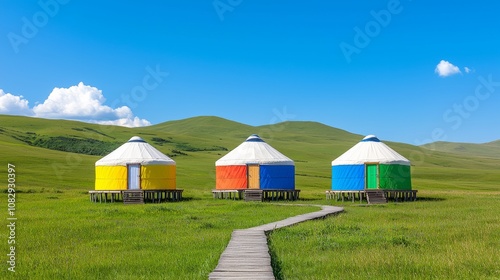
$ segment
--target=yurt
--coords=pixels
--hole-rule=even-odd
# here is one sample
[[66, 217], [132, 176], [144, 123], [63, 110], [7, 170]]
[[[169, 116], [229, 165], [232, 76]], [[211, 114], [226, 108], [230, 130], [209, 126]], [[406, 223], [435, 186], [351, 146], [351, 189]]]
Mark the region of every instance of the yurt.
[[166, 155], [162, 153], [138, 136], [134, 136], [127, 142], [95, 163], [95, 190], [172, 190], [176, 189], [176, 163]]
[[284, 155], [269, 145], [257, 135], [253, 134], [237, 147], [221, 158], [216, 161], [216, 189], [223, 190], [257, 189], [270, 190], [295, 190], [295, 170], [294, 161]]
[[358, 143], [339, 157], [332, 161], [332, 190], [337, 191], [356, 191], [370, 189], [397, 190], [411, 190], [410, 161], [379, 140], [375, 135], [368, 135]]

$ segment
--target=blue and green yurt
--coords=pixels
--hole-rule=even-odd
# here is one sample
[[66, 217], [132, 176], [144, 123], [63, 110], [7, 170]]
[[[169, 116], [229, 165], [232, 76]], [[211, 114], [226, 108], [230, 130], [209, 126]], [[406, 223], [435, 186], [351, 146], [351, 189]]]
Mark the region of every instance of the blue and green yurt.
[[375, 135], [368, 135], [358, 143], [339, 157], [332, 161], [332, 190], [337, 191], [360, 191], [370, 189], [397, 190], [411, 190], [410, 161], [379, 140]]

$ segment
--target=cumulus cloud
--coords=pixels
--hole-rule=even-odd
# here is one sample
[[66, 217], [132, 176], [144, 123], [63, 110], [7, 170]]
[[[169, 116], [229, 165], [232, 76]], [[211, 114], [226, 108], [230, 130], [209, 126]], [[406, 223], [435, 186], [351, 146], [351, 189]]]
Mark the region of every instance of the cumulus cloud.
[[151, 125], [151, 123], [145, 119], [141, 119], [134, 115], [130, 108], [126, 106], [113, 108], [104, 104], [106, 100], [101, 90], [91, 86], [86, 85], [81, 82], [78, 85], [67, 88], [54, 88], [47, 98], [44, 102], [33, 107], [33, 109], [29, 109], [28, 102], [21, 96], [16, 96], [9, 94], [4, 94], [0, 89], [0, 113], [2, 113], [4, 107], [9, 110], [3, 113], [14, 114], [13, 112], [22, 112], [23, 115], [31, 115], [36, 117], [58, 119], [65, 119], [76, 120], [93, 123], [134, 127]]
[[21, 115], [31, 115], [32, 113], [29, 108], [28, 101], [22, 96], [17, 96], [10, 93], [6, 93], [0, 88], [0, 114]]
[[148, 126], [152, 124], [147, 120], [138, 118], [139, 117], [134, 117], [132, 118], [123, 118], [115, 120], [105, 121], [98, 121], [94, 122], [97, 123], [107, 125], [114, 125], [130, 127], [135, 127]]
[[468, 67], [464, 67], [464, 71], [467, 73], [473, 72], [471, 71], [473, 70]]
[[456, 66], [449, 62], [444, 60], [441, 60], [437, 66], [436, 65], [435, 71], [439, 76], [444, 77], [450, 76], [456, 74], [461, 73], [460, 69]]

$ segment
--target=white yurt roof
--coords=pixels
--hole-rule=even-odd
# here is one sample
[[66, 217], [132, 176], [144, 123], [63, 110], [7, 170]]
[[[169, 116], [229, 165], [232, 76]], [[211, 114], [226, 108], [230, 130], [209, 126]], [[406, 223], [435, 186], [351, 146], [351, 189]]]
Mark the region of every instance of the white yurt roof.
[[269, 145], [257, 135], [255, 133], [249, 137], [244, 142], [224, 156], [216, 161], [216, 166], [241, 165], [253, 164], [272, 165], [294, 165], [293, 161]]
[[95, 163], [96, 166], [115, 166], [120, 165], [124, 166], [128, 164], [155, 165], [175, 165], [176, 163], [170, 158], [149, 144], [144, 140], [138, 136], [134, 136], [128, 141]]
[[348, 165], [363, 164], [367, 162], [377, 162], [383, 164], [393, 164], [410, 165], [410, 161], [383, 143], [374, 135], [369, 135], [365, 137], [358, 143], [339, 157], [332, 161], [332, 165]]

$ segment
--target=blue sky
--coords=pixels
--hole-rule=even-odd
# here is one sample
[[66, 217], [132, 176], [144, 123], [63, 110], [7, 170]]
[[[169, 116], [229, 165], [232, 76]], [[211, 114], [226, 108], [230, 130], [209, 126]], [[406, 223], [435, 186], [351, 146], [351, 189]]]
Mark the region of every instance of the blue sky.
[[6, 0], [0, 3], [0, 113], [138, 126], [203, 115], [213, 115], [252, 125], [263, 125], [284, 121], [315, 121], [364, 135], [372, 133], [385, 140], [419, 144], [438, 140], [481, 143], [500, 139], [500, 23], [497, 19], [500, 4], [495, 1], [428, 1], [424, 0], [356, 1], [263, 1], [259, 0], [151, 1], [134, 2], [58, 0], [24, 1]]

